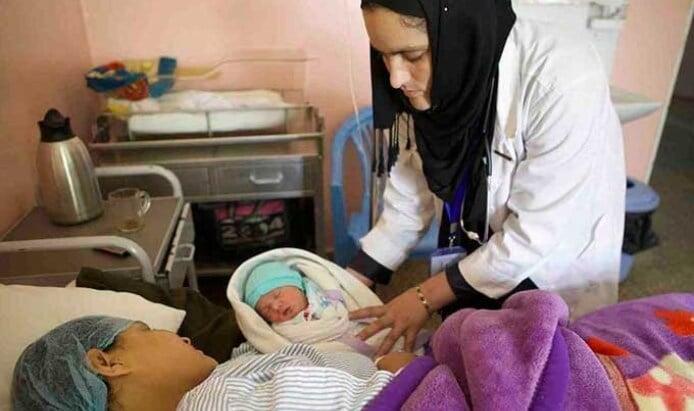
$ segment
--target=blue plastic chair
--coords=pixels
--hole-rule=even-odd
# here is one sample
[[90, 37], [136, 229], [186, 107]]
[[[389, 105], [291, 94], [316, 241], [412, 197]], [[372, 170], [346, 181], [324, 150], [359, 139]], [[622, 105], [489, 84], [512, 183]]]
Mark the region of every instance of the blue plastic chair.
[[[372, 150], [373, 120], [373, 113], [370, 106], [359, 110], [359, 123], [353, 115], [341, 125], [333, 139], [331, 153], [331, 200], [335, 254], [334, 260], [338, 264], [345, 267], [356, 254], [359, 248], [358, 240], [370, 231], [372, 172], [371, 156]], [[344, 155], [348, 141], [353, 144], [358, 156], [362, 177], [363, 192], [359, 211], [347, 217], [347, 209], [344, 191], [343, 170]], [[411, 253], [410, 258], [428, 258], [437, 246], [439, 222], [434, 221], [425, 236]]]

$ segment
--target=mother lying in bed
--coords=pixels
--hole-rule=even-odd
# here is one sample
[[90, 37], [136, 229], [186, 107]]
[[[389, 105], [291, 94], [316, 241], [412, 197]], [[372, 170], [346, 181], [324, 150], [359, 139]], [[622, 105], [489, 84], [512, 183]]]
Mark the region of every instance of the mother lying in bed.
[[403, 353], [391, 354], [378, 362], [380, 371], [365, 357], [355, 353], [322, 353], [307, 345], [290, 345], [270, 355], [235, 352], [230, 361], [220, 364], [193, 347], [188, 340], [171, 333], [150, 329], [142, 323], [108, 317], [88, 317], [65, 323], [26, 348], [16, 365], [12, 393], [15, 410], [177, 410], [270, 409], [515, 409], [688, 409], [694, 402], [694, 294], [660, 296], [611, 306], [567, 325], [567, 307], [559, 297], [543, 291], [529, 291], [510, 297], [500, 311], [463, 309], [447, 319], [432, 338], [429, 355], [417, 358]]

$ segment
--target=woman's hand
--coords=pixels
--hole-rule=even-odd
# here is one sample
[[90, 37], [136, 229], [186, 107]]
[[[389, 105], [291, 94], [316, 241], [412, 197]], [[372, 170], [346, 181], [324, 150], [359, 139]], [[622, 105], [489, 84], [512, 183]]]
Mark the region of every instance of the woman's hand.
[[413, 350], [416, 336], [428, 319], [429, 314], [424, 306], [420, 301], [414, 289], [410, 289], [397, 297], [385, 305], [365, 308], [350, 312], [350, 320], [356, 320], [368, 318], [378, 318], [366, 327], [356, 337], [365, 340], [387, 328], [393, 328], [381, 344], [376, 355], [380, 356], [389, 352], [400, 337], [404, 335], [405, 339], [404, 350], [409, 352]]
[[[382, 306], [368, 307], [350, 312], [350, 320], [356, 320], [370, 318], [376, 318], [376, 320], [363, 329], [357, 336], [364, 341], [385, 328], [393, 328], [381, 344], [376, 355], [380, 356], [389, 352], [400, 337], [405, 336], [404, 351], [413, 351], [416, 337], [428, 319], [429, 313], [414, 289], [410, 289], [398, 296], [387, 304]], [[430, 278], [421, 285], [422, 292], [427, 301], [432, 312], [454, 301], [455, 296], [446, 278], [445, 273], [440, 273]]]

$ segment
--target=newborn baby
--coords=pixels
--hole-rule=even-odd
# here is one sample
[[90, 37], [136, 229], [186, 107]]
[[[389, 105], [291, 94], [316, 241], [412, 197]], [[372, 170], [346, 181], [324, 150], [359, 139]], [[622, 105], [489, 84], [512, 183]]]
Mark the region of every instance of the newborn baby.
[[308, 301], [305, 291], [305, 280], [299, 272], [280, 262], [268, 262], [255, 267], [246, 281], [244, 293], [244, 302], [253, 308], [269, 323], [281, 323], [292, 319], [308, 307]]
[[[256, 263], [248, 268], [247, 275], [238, 285], [239, 303], [243, 303], [244, 307], [239, 307], [245, 336], [250, 342], [255, 340], [267, 350], [270, 344], [266, 344], [269, 338], [277, 346], [283, 346], [289, 343], [297, 343], [322, 346], [329, 351], [352, 351], [373, 358], [383, 340], [390, 333], [389, 329], [384, 330], [365, 341], [356, 336], [369, 324], [370, 319], [353, 321], [349, 320], [349, 310], [358, 308], [359, 304], [349, 290], [352, 285], [347, 281], [347, 286], [338, 280], [335, 275], [350, 275], [345, 272], [334, 273], [319, 264], [295, 258], [286, 260], [277, 259]], [[415, 350], [421, 350], [429, 337], [429, 332], [420, 332], [415, 341]], [[356, 283], [354, 287], [370, 296], [368, 304], [373, 304], [378, 300], [364, 285], [348, 278]], [[396, 343], [395, 350], [402, 350], [403, 343], [402, 339]], [[274, 332], [268, 336], [268, 331]]]
[[[292, 342], [309, 344], [337, 339], [346, 335], [354, 335], [359, 324], [349, 322], [348, 313], [341, 290], [323, 290], [315, 283], [285, 263], [274, 261], [261, 264], [254, 268], [245, 283], [243, 301], [255, 309], [265, 321], [269, 323], [275, 331]], [[350, 338], [350, 344], [354, 344], [354, 338]]]

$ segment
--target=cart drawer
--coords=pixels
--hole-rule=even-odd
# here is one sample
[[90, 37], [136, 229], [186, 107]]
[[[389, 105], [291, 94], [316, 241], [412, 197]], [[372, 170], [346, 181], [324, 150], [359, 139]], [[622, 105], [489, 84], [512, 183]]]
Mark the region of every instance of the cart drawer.
[[205, 166], [196, 166], [184, 167], [168, 165], [166, 167], [170, 169], [178, 178], [181, 184], [183, 192], [185, 197], [198, 196], [210, 195], [210, 185], [208, 168]]
[[216, 194], [232, 194], [269, 192], [304, 191], [315, 191], [318, 183], [315, 168], [315, 159], [301, 159], [297, 160], [280, 160], [236, 161], [214, 168]]

